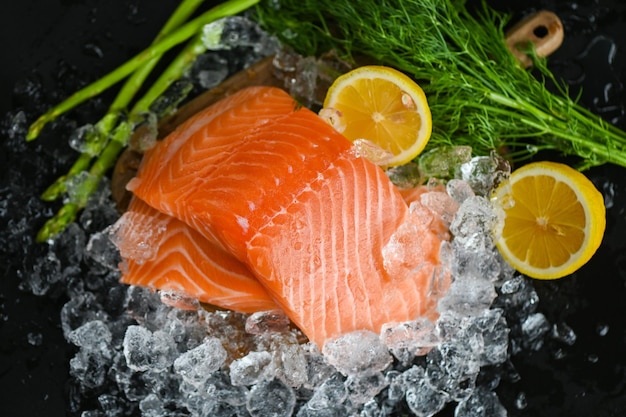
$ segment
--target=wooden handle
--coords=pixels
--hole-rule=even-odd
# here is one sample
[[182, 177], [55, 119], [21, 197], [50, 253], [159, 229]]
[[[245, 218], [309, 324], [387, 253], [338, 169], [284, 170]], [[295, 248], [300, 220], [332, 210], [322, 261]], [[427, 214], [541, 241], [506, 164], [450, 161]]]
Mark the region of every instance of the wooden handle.
[[528, 48], [528, 42], [534, 43], [537, 56], [542, 57], [548, 56], [556, 50], [562, 43], [564, 35], [563, 25], [557, 15], [552, 12], [543, 10], [524, 19], [512, 27], [506, 34], [506, 43], [508, 47], [523, 66], [528, 67], [532, 66], [532, 59], [522, 51]]

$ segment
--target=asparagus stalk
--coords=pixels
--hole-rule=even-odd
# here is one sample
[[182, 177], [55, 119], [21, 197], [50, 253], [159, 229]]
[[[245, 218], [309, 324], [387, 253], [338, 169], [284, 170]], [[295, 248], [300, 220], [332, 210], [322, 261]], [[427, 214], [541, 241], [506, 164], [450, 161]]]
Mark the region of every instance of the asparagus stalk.
[[87, 100], [99, 94], [131, 74], [139, 68], [145, 65], [154, 57], [159, 57], [165, 52], [189, 39], [200, 31], [203, 26], [218, 19], [237, 14], [257, 4], [259, 0], [229, 0], [216, 6], [184, 25], [138, 54], [108, 74], [93, 83], [78, 91], [56, 106], [38, 118], [30, 127], [26, 140], [31, 141], [37, 138], [44, 126], [61, 115]]
[[[159, 60], [160, 56], [150, 59], [147, 63], [136, 70], [123, 85], [104, 117], [95, 125], [96, 135], [92, 136], [93, 141], [88, 148], [96, 150], [96, 155], [104, 148], [111, 132], [119, 119], [120, 112], [124, 111], [130, 103], [143, 83]], [[67, 174], [60, 177], [42, 193], [41, 198], [45, 201], [54, 201], [63, 195], [67, 190], [67, 181], [87, 169], [94, 156], [94, 152], [82, 152], [69, 170]], [[204, 0], [183, 0], [157, 35], [153, 44], [157, 42], [185, 22], [196, 10]]]
[[[53, 239], [75, 220], [79, 211], [84, 208], [90, 195], [94, 193], [101, 179], [114, 164], [121, 150], [126, 146], [134, 128], [133, 124], [146, 112], [150, 110], [152, 103], [175, 81], [179, 79], [189, 65], [197, 56], [205, 51], [199, 32], [204, 25], [221, 18], [239, 13], [256, 4], [259, 0], [231, 0], [213, 8], [169, 35], [155, 42], [152, 46], [106, 76], [81, 90], [47, 113], [47, 117], [43, 116], [31, 126], [31, 133], [40, 131], [43, 125], [38, 126], [37, 122], [46, 123], [54, 118], [107, 88], [128, 74], [128, 68], [145, 68], [153, 60], [157, 59], [170, 48], [195, 35], [195, 37], [171, 63], [142, 98], [137, 101], [130, 112], [128, 119], [119, 123], [113, 132], [110, 139], [89, 170], [89, 174], [76, 184], [75, 199], [64, 204], [57, 214], [46, 222], [37, 235], [37, 241], [42, 242]], [[110, 132], [118, 120], [119, 108], [128, 104], [145, 79], [146, 73], [142, 80], [138, 74], [135, 80], [129, 81], [111, 107], [109, 112], [101, 121], [101, 129], [106, 129]], [[91, 159], [91, 154], [82, 154], [71, 169], [69, 174], [75, 176], [86, 170]], [[146, 56], [152, 55], [152, 59], [142, 66]], [[59, 188], [50, 191], [51, 196], [59, 192]], [[120, 77], [119, 73], [115, 75], [121, 68], [124, 75]]]

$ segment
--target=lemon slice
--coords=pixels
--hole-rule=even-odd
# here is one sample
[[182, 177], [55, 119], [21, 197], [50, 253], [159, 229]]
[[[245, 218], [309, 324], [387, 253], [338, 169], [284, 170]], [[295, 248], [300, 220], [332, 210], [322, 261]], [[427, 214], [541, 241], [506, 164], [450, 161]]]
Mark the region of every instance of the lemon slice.
[[382, 165], [395, 166], [409, 162], [423, 150], [429, 140], [432, 130], [431, 112], [425, 95], [421, 87], [405, 74], [392, 68], [383, 66], [364, 66], [353, 70], [337, 78], [328, 90], [320, 115], [351, 141], [366, 140], [376, 145], [389, 154]]
[[585, 176], [567, 165], [551, 162], [535, 162], [514, 171], [508, 180], [500, 184], [493, 194], [493, 200], [502, 207], [504, 215], [501, 233], [496, 240], [496, 244], [502, 255], [515, 269], [531, 277], [541, 279], [555, 279], [571, 274], [585, 264], [593, 255], [601, 244], [606, 224], [604, 200], [602, 195]]

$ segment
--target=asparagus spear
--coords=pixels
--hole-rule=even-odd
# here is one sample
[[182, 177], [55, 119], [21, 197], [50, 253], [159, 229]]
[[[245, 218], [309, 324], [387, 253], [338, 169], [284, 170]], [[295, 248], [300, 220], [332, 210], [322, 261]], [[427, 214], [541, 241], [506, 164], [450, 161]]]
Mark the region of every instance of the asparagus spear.
[[[256, 4], [259, 0], [230, 0], [207, 11], [200, 16], [169, 33], [176, 25], [188, 17], [195, 9], [199, 0], [185, 0], [170, 19], [160, 33], [160, 37], [151, 46], [110, 73], [74, 94], [39, 118], [31, 127], [27, 136], [27, 141], [35, 139], [45, 124], [88, 99], [100, 93], [127, 76], [132, 75], [120, 92], [108, 112], [98, 124], [97, 128], [108, 133], [112, 132], [110, 139], [102, 151], [94, 155], [88, 152], [81, 154], [68, 174], [55, 182], [41, 197], [49, 200], [57, 198], [67, 190], [67, 180], [86, 171], [93, 156], [98, 156], [86, 175], [79, 178], [74, 192], [75, 198], [65, 204], [56, 215], [47, 221], [37, 235], [37, 241], [42, 242], [53, 239], [75, 220], [78, 212], [85, 207], [89, 197], [96, 189], [101, 179], [113, 165], [122, 149], [126, 146], [134, 128], [134, 123], [140, 118], [142, 113], [149, 111], [151, 105], [175, 80], [179, 79], [187, 67], [200, 54], [205, 51], [199, 33], [204, 25], [221, 18], [237, 14]], [[151, 70], [164, 52], [194, 36], [196, 36], [171, 63], [143, 97], [136, 102], [129, 114], [128, 119], [118, 123], [120, 111], [127, 107]], [[95, 143], [90, 144], [97, 149], [101, 138], [94, 138]]]

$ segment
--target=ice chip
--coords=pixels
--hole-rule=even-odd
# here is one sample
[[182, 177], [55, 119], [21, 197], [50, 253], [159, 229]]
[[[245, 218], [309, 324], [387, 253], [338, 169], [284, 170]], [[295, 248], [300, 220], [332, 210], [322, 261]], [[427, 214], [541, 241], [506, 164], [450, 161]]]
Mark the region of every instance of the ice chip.
[[401, 379], [404, 389], [406, 402], [411, 411], [417, 416], [422, 417], [429, 417], [434, 415], [443, 409], [449, 397], [445, 393], [437, 391], [428, 384], [424, 369], [418, 366], [414, 366], [402, 373]]
[[323, 348], [323, 353], [327, 362], [332, 365], [339, 371], [345, 375], [353, 375], [360, 374], [364, 375], [371, 374], [382, 371], [390, 365], [393, 359], [387, 348], [382, 342], [377, 334], [369, 331], [354, 331], [343, 335], [339, 337], [326, 342]]
[[[311, 349], [304, 354], [307, 362], [307, 380], [304, 385], [305, 388], [314, 389], [320, 385], [336, 372], [334, 367], [327, 363], [324, 359], [323, 355], [316, 349]], [[313, 345], [307, 345], [307, 347], [311, 347]]]
[[294, 409], [296, 401], [295, 391], [276, 378], [272, 380], [262, 382], [256, 385], [251, 389], [246, 402], [246, 408], [251, 417], [290, 417]]
[[474, 196], [475, 194], [470, 185], [466, 182], [456, 178], [454, 178], [446, 183], [446, 191], [457, 203], [461, 204], [469, 198]]
[[519, 392], [515, 399], [514, 406], [515, 404], [516, 409], [521, 410], [525, 409], [528, 405], [528, 401], [525, 392], [521, 391], [522, 392]]
[[28, 259], [25, 264], [32, 264], [32, 266], [26, 266], [23, 276], [23, 283], [21, 286], [29, 290], [36, 295], [45, 295], [54, 287], [57, 282], [61, 281], [63, 277], [61, 267], [61, 263], [54, 251], [49, 248], [45, 255], [34, 260]]
[[575, 344], [577, 338], [576, 334], [572, 328], [568, 324], [564, 322], [560, 322], [552, 325], [550, 336], [554, 339], [571, 346]]
[[[479, 364], [478, 357], [474, 354], [475, 347], [468, 346], [464, 343], [444, 342], [433, 349], [426, 355], [426, 377], [429, 385], [438, 391], [445, 393], [453, 399], [457, 401], [467, 397], [472, 393], [479, 370]], [[475, 336], [474, 340], [479, 340]]]
[[101, 232], [92, 234], [86, 246], [86, 253], [89, 258], [94, 260], [98, 264], [112, 271], [118, 271], [119, 269], [118, 265], [121, 261], [118, 249], [111, 240], [109, 230], [108, 228]]
[[96, 188], [99, 181], [99, 177], [90, 173], [87, 171], [83, 171], [78, 174], [70, 177], [66, 180], [67, 198], [67, 202], [79, 205], [80, 206], [85, 206], [91, 192], [89, 190]]
[[148, 111], [137, 115], [131, 121], [133, 125], [132, 132], [128, 144], [130, 148], [140, 153], [142, 153], [152, 148], [156, 144], [158, 133], [158, 121], [159, 115], [152, 111]]
[[139, 408], [143, 417], [160, 417], [164, 416], [168, 414], [163, 401], [156, 394], [152, 393], [143, 398], [139, 403]]
[[183, 292], [172, 290], [161, 290], [157, 292], [163, 304], [183, 310], [196, 310], [200, 308], [200, 304], [197, 299], [189, 296]]
[[230, 365], [230, 373], [231, 383], [236, 386], [246, 386], [256, 384], [263, 380], [266, 373], [266, 369], [272, 360], [272, 355], [266, 351], [262, 351], [260, 352], [251, 352], [247, 355], [239, 359], [234, 360]]
[[204, 343], [180, 355], [174, 362], [174, 369], [183, 379], [187, 383], [197, 386], [205, 382], [208, 377], [223, 366], [227, 357], [227, 353], [218, 338], [210, 337]]
[[523, 341], [525, 345], [534, 350], [538, 350], [543, 344], [543, 337], [550, 329], [550, 325], [544, 314], [539, 312], [529, 315], [522, 323], [521, 328], [524, 339]]
[[29, 332], [27, 335], [27, 342], [32, 346], [41, 346], [43, 342], [43, 335], [39, 332]]
[[469, 249], [490, 249], [493, 245], [492, 236], [491, 234], [496, 224], [497, 217], [492, 205], [488, 199], [478, 196], [474, 196], [466, 199], [460, 206], [450, 226], [450, 230], [456, 241]]
[[472, 394], [472, 395], [458, 404], [455, 410], [455, 417], [507, 417], [507, 411], [501, 403], [496, 393], [488, 390], [482, 387], [477, 387]]
[[478, 156], [474, 157], [469, 161], [464, 163], [460, 166], [461, 178], [465, 181], [470, 184], [475, 193], [482, 196], [488, 196], [491, 190], [510, 174], [511, 169], [509, 163], [494, 153], [488, 156]]
[[247, 333], [260, 335], [269, 332], [283, 332], [288, 330], [290, 323], [289, 318], [280, 310], [274, 310], [270, 311], [255, 312], [246, 318], [245, 329]]
[[103, 346], [105, 347], [112, 342], [112, 335], [107, 325], [101, 320], [93, 320], [86, 323], [69, 333], [68, 340], [75, 345], [81, 347], [88, 347], [93, 348], [99, 346]]
[[423, 177], [417, 164], [413, 162], [408, 162], [410, 163], [389, 168], [385, 171], [390, 180], [400, 189], [404, 190], [414, 188], [420, 185], [423, 181]]
[[274, 369], [274, 375], [279, 378], [291, 387], [299, 387], [307, 382], [308, 378], [308, 364], [302, 347], [296, 343], [286, 343], [273, 351], [273, 361], [272, 365]]
[[422, 154], [419, 158], [419, 166], [424, 176], [447, 179], [456, 177], [459, 170], [462, 164], [468, 162], [471, 158], [471, 147], [465, 146], [445, 146], [436, 148]]
[[158, 249], [152, 242], [158, 241], [159, 237], [166, 231], [166, 223], [155, 223], [149, 219], [142, 220], [145, 216], [139, 213], [125, 212], [120, 218], [108, 231], [112, 240], [118, 248], [120, 255], [126, 259], [131, 259], [140, 264], [153, 258], [156, 254]]
[[93, 293], [87, 291], [75, 296], [65, 303], [61, 310], [61, 324], [65, 338], [69, 340], [69, 334], [75, 329], [92, 320], [101, 320], [105, 323], [108, 319], [108, 315], [100, 304]]
[[313, 395], [307, 404], [307, 408], [311, 410], [327, 410], [331, 409], [335, 406], [341, 404], [346, 400], [348, 393], [345, 383], [345, 379], [341, 374], [336, 373], [331, 376], [314, 391]]
[[448, 227], [452, 221], [459, 206], [457, 202], [445, 192], [433, 190], [435, 191], [427, 191], [420, 196], [420, 200], [423, 205], [434, 213], [435, 213], [437, 217], [441, 219], [446, 227]]
[[227, 50], [244, 47], [251, 48], [253, 53], [258, 56], [268, 56], [274, 54], [278, 49], [278, 42], [270, 36], [255, 22], [243, 16], [230, 16], [215, 21], [204, 26], [202, 34], [202, 40], [205, 46], [209, 50]]
[[402, 323], [389, 323], [382, 326], [381, 333], [381, 339], [386, 346], [398, 357], [402, 351], [406, 351], [411, 355], [406, 359], [411, 360], [415, 356], [425, 355], [428, 351], [440, 341], [437, 335], [434, 331], [434, 324], [426, 318], [420, 318], [416, 320]]
[[377, 395], [386, 387], [387, 383], [384, 376], [381, 372], [377, 372], [370, 375], [363, 376], [353, 375], [348, 376], [345, 382], [346, 389], [350, 402], [354, 405], [359, 405], [365, 403]]
[[28, 123], [27, 119], [26, 114], [23, 110], [20, 110], [11, 117], [7, 131], [7, 136], [11, 139], [21, 138], [25, 138], [28, 131]]
[[368, 139], [361, 138], [353, 140], [353, 146], [352, 151], [355, 156], [358, 157], [364, 158], [380, 166], [385, 166], [394, 155], [389, 151], [382, 148]]
[[171, 336], [164, 332], [160, 331], [152, 332], [144, 327], [136, 325], [132, 325], [127, 328], [123, 343], [123, 351], [129, 368], [136, 371], [146, 371], [151, 369], [161, 371], [170, 365], [174, 358], [175, 345]]
[[70, 360], [70, 367], [69, 371], [70, 375], [78, 381], [85, 391], [97, 388], [101, 386], [105, 383], [110, 366], [112, 362], [112, 351], [107, 349], [95, 349], [86, 346], [80, 348], [74, 357]]
[[466, 278], [461, 278], [453, 282], [445, 295], [439, 300], [438, 309], [441, 312], [451, 312], [463, 316], [474, 316], [479, 314], [490, 307], [497, 294], [492, 283], [484, 279]]
[[[179, 106], [187, 97], [194, 87], [194, 83], [189, 78], [181, 78], [170, 85], [165, 92], [158, 97], [154, 101], [150, 106], [150, 112], [156, 114], [160, 119], [175, 112]], [[195, 61], [197, 62], [201, 60], [202, 55]]]
[[102, 151], [107, 142], [102, 136], [102, 132], [95, 126], [91, 124], [87, 124], [78, 128], [70, 135], [69, 142], [70, 147], [80, 153], [84, 153], [93, 156], [99, 155]]

